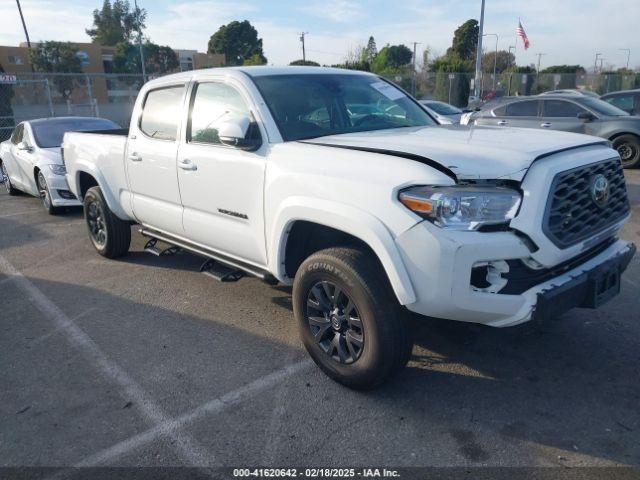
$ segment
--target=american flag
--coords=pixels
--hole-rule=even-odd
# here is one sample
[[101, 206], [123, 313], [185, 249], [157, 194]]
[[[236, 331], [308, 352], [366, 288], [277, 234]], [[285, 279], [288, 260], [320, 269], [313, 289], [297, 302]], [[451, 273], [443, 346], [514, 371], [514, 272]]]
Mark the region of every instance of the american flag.
[[522, 38], [524, 45], [525, 50], [529, 48], [530, 44], [529, 40], [523, 27], [520, 21], [519, 20], [519, 24], [516, 30], [516, 34], [520, 37]]

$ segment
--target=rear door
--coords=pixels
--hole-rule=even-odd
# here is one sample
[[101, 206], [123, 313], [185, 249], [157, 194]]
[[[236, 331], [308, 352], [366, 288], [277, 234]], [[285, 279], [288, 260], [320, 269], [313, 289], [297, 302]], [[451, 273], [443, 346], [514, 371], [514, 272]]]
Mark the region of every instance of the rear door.
[[[189, 240], [229, 256], [261, 266], [266, 265], [263, 199], [266, 151], [266, 142], [256, 151], [245, 151], [238, 148], [223, 145], [219, 140], [217, 127], [223, 122], [238, 117], [254, 118], [257, 113], [251, 110], [249, 97], [239, 84], [233, 84], [220, 80], [208, 80], [194, 84], [190, 96], [189, 118], [184, 141], [181, 145], [178, 156], [178, 176], [183, 207], [183, 219], [184, 229]], [[253, 123], [254, 135], [261, 135], [258, 125]]]
[[509, 127], [534, 128], [538, 128], [540, 123], [538, 115], [539, 113], [539, 100], [523, 100], [509, 103], [505, 105], [498, 107], [493, 110], [493, 117], [484, 117], [480, 123], [486, 125], [493, 125]]
[[138, 118], [132, 119], [125, 160], [132, 197], [132, 205], [135, 216], [142, 224], [177, 235], [183, 233], [182, 224], [182, 208], [177, 178], [176, 159], [181, 122], [185, 99], [186, 83], [179, 83], [151, 89], [147, 92]]
[[5, 150], [3, 154], [2, 159], [6, 171], [14, 186], [22, 186], [22, 179], [18, 165], [17, 165], [15, 156], [17, 152], [17, 145], [22, 139], [24, 128], [24, 124], [21, 123], [15, 127], [10, 138], [9, 145], [5, 144]]
[[588, 113], [588, 111], [576, 103], [563, 99], [549, 99], [543, 101], [543, 109], [540, 127], [548, 129], [555, 130], [578, 133], [585, 133], [585, 120], [579, 119], [578, 116], [581, 113]]

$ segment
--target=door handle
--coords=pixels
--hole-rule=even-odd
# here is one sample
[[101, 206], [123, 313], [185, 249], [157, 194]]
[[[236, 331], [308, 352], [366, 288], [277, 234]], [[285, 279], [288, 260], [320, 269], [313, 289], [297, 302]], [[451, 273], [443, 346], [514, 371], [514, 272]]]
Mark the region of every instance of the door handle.
[[130, 154], [128, 157], [129, 160], [134, 162], [138, 162], [142, 161], [142, 157], [137, 154], [138, 153], [132, 153], [134, 154]]
[[548, 122], [545, 122], [541, 124], [540, 127], [545, 128], [549, 128], [553, 125], [552, 124]]
[[504, 120], [502, 120], [497, 122], [497, 125], [501, 126], [505, 126], [508, 125], [508, 122]]
[[190, 159], [183, 159], [178, 161], [178, 167], [184, 170], [192, 171], [197, 170], [197, 165], [193, 163]]

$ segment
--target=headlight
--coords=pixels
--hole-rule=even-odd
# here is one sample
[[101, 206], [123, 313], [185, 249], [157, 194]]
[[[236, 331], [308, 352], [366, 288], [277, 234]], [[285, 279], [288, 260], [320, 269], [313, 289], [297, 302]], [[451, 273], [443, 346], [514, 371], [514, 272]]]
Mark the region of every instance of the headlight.
[[51, 171], [52, 172], [57, 175], [65, 175], [66, 173], [66, 169], [64, 165], [54, 164], [47, 165]]
[[505, 224], [515, 217], [521, 200], [519, 192], [508, 188], [498, 187], [459, 187], [417, 186], [401, 191], [398, 199], [409, 209], [440, 227], [455, 230], [475, 230], [485, 225]]

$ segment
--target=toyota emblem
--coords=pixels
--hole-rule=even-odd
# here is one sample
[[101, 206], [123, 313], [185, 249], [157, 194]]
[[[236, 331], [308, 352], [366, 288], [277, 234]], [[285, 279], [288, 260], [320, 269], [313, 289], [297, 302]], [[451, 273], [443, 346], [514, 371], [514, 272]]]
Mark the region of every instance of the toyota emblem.
[[600, 207], [604, 207], [608, 203], [610, 196], [610, 187], [609, 182], [605, 176], [601, 174], [599, 174], [592, 178], [590, 189], [591, 196], [595, 204]]

